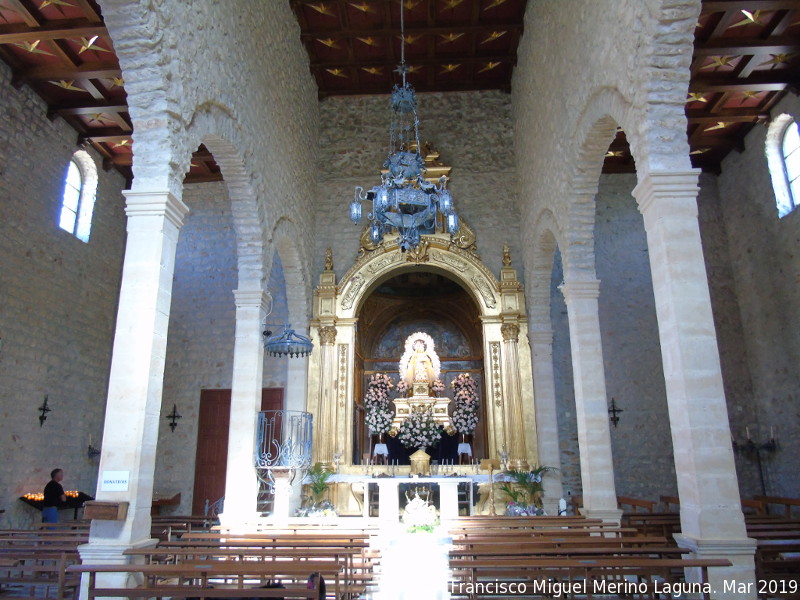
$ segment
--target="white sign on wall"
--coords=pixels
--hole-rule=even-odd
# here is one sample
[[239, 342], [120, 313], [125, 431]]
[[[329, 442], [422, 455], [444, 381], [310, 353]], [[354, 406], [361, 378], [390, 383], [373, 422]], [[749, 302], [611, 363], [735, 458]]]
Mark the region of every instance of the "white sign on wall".
[[129, 471], [103, 471], [100, 489], [103, 491], [128, 491], [129, 487]]

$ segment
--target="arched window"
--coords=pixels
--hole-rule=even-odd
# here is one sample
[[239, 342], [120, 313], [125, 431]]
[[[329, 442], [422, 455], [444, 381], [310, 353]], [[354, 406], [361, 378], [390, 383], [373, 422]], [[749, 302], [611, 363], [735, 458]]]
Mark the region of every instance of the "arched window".
[[85, 242], [89, 240], [97, 183], [97, 171], [94, 162], [86, 151], [80, 150], [75, 153], [70, 161], [66, 174], [59, 225], [63, 229]]
[[786, 129], [783, 138], [782, 150], [783, 158], [783, 164], [793, 207], [794, 209], [800, 202], [800, 135], [797, 122], [792, 122]]

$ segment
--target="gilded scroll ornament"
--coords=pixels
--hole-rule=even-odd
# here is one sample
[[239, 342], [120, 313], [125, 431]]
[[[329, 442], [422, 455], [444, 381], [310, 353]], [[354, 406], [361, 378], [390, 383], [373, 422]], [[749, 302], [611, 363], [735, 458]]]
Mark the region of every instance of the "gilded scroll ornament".
[[353, 306], [356, 296], [363, 286], [365, 282], [364, 278], [358, 274], [352, 280], [342, 300], [342, 307], [345, 309], [349, 309]]
[[518, 339], [520, 328], [518, 324], [514, 323], [506, 323], [501, 326], [501, 333], [505, 342], [512, 341], [516, 342]]
[[388, 267], [401, 259], [401, 254], [396, 252], [390, 252], [374, 260], [367, 266], [367, 270], [373, 275]]
[[422, 239], [416, 247], [411, 249], [405, 253], [407, 262], [412, 262], [417, 264], [430, 262], [428, 253], [430, 244], [428, 240]]
[[335, 326], [320, 326], [319, 329], [319, 334], [320, 340], [322, 345], [334, 345], [337, 332]]
[[463, 273], [468, 269], [467, 263], [449, 254], [436, 251], [431, 251], [431, 256], [433, 260], [447, 265]]
[[345, 405], [345, 400], [347, 389], [348, 357], [348, 344], [339, 344], [339, 361], [338, 384], [338, 401], [339, 407], [343, 408]]
[[494, 308], [496, 305], [496, 300], [492, 291], [488, 283], [482, 278], [474, 274], [471, 280], [478, 290], [483, 298], [484, 302], [488, 308]]
[[326, 250], [325, 258], [324, 271], [332, 271], [334, 267], [332, 250], [329, 246]]

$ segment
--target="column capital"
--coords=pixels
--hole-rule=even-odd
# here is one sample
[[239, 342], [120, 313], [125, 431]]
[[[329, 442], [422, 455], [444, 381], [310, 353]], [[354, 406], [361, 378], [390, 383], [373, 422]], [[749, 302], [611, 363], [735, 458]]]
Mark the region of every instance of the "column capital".
[[587, 279], [585, 280], [572, 280], [566, 281], [559, 286], [560, 290], [568, 303], [572, 299], [597, 299], [599, 295], [600, 283], [599, 279]]
[[501, 325], [501, 331], [503, 338], [504, 342], [514, 342], [518, 341], [519, 331], [520, 333], [520, 328], [518, 324], [513, 322], [508, 322]]
[[337, 331], [335, 326], [329, 325], [327, 326], [319, 326], [319, 335], [322, 345], [334, 345]]
[[122, 190], [126, 200], [125, 212], [128, 218], [143, 216], [156, 216], [165, 217], [178, 228], [182, 227], [184, 218], [189, 212], [188, 206], [180, 199], [168, 191], [144, 191]]
[[695, 217], [697, 212], [696, 200], [699, 189], [698, 184], [700, 169], [692, 169], [687, 171], [647, 172], [642, 174], [639, 182], [633, 190], [632, 195], [636, 198], [640, 212], [644, 215], [656, 206], [662, 207], [667, 202], [670, 214], [680, 205], [687, 205], [688, 199], [694, 207]]
[[273, 299], [269, 291], [257, 289], [238, 289], [233, 291], [236, 308], [253, 308], [258, 307], [266, 313], [271, 311]]

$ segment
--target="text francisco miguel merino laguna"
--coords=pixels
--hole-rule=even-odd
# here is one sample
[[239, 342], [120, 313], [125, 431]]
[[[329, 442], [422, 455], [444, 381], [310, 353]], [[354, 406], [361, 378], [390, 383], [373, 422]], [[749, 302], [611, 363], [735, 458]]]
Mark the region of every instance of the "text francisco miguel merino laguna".
[[[677, 598], [686, 594], [708, 594], [712, 591], [709, 583], [691, 582], [677, 582], [673, 583], [660, 581], [644, 582], [609, 581], [601, 579], [588, 581], [584, 580], [568, 582], [556, 582], [545, 580], [539, 580], [532, 582], [519, 582], [497, 581], [468, 583], [464, 582], [449, 582], [450, 593], [487, 595], [502, 594], [541, 594], [557, 598], [564, 596], [590, 593], [597, 594], [643, 594], [651, 591], [657, 594], [667, 594]], [[652, 585], [652, 590], [647, 589]]]

